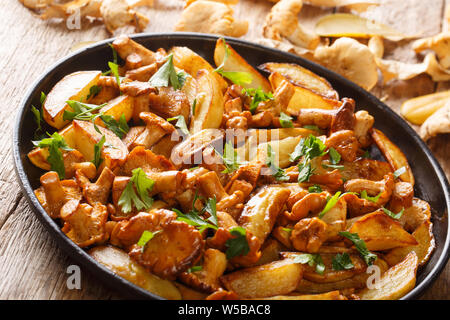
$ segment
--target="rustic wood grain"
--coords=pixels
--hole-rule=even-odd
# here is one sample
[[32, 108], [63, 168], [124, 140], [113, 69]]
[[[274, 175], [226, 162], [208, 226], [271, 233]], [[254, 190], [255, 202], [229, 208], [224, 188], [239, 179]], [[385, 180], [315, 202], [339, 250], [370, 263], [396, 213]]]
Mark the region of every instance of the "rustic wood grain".
[[[92, 25], [83, 22], [81, 30], [67, 31], [63, 24], [42, 22], [16, 0], [4, 0], [0, 16], [4, 26], [9, 26], [0, 30], [0, 71], [0, 84], [3, 104], [0, 110], [0, 156], [3, 160], [0, 165], [0, 268], [2, 275], [0, 282], [0, 299], [121, 299], [120, 294], [112, 291], [91, 276], [87, 270], [82, 270], [82, 290], [67, 290], [67, 267], [73, 263], [61, 249], [37, 220], [20, 192], [13, 169], [11, 145], [13, 125], [15, 113], [26, 89], [41, 73], [58, 59], [69, 53], [72, 46], [83, 41], [95, 41], [110, 37], [100, 22]], [[423, 1], [419, 0], [384, 0], [384, 5], [373, 10], [372, 15], [378, 20], [394, 26], [408, 34], [421, 32], [428, 36], [439, 32], [442, 26], [444, 0]], [[386, 102], [397, 111], [403, 100], [414, 96], [448, 88], [448, 83], [437, 86], [425, 76], [409, 81], [390, 84], [388, 88], [378, 88], [376, 92], [378, 96], [387, 98]], [[150, 24], [146, 31], [153, 32], [163, 32], [172, 31], [184, 5], [182, 0], [155, 0], [156, 4], [154, 8], [143, 10], [150, 18]], [[242, 0], [236, 11], [237, 18], [250, 20], [250, 29], [244, 39], [255, 40], [262, 36], [261, 27], [265, 17], [272, 4], [265, 0]], [[450, 173], [449, 153], [450, 149], [450, 140], [448, 135], [432, 139], [429, 144], [449, 177]], [[447, 266], [444, 272], [425, 295], [423, 299], [449, 299], [450, 266]], [[395, 44], [387, 44], [387, 53], [390, 57], [413, 63], [417, 57], [408, 50]], [[330, 11], [305, 6], [301, 14], [302, 23], [312, 27], [316, 18]]]

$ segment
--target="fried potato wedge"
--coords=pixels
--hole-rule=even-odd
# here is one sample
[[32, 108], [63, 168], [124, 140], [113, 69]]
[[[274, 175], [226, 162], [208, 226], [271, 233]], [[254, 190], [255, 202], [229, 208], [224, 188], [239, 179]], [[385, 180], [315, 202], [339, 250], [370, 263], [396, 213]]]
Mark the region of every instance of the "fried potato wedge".
[[345, 181], [353, 179], [365, 179], [374, 181], [378, 181], [383, 180], [384, 176], [392, 172], [391, 166], [387, 162], [369, 159], [359, 159], [353, 162], [343, 162], [344, 167], [340, 172], [342, 176]]
[[130, 258], [127, 253], [120, 249], [112, 246], [98, 246], [90, 250], [89, 253], [93, 259], [100, 263], [121, 277], [146, 290], [167, 299], [174, 300], [180, 300], [182, 296], [179, 290], [171, 281], [162, 279], [154, 275], [141, 266]]
[[[268, 151], [268, 145], [270, 145], [272, 149], [275, 154], [275, 163], [277, 163], [280, 168], [285, 168], [289, 166], [291, 162], [290, 159], [290, 155], [295, 149], [299, 142], [300, 142], [301, 138], [300, 136], [296, 137], [290, 137], [281, 140], [264, 143], [259, 144], [257, 150], [257, 158], [266, 163]], [[249, 158], [253, 158], [252, 149], [249, 149]]]
[[[134, 104], [133, 97], [126, 95], [122, 95], [115, 98], [110, 101], [103, 107], [100, 110], [103, 114], [112, 116], [118, 122], [120, 118], [123, 114], [127, 122], [130, 120], [133, 114]], [[96, 124], [101, 126], [105, 126], [103, 121], [97, 117]]]
[[305, 295], [300, 295], [296, 294], [284, 296], [277, 296], [265, 298], [258, 298], [254, 300], [260, 300], [258, 299], [265, 300], [347, 300], [346, 296], [341, 295], [339, 291], [338, 290], [330, 292], [321, 294]]
[[270, 234], [277, 218], [284, 206], [284, 205], [290, 194], [289, 190], [282, 188], [264, 188], [250, 199], [245, 206], [239, 219], [238, 224], [245, 228], [260, 240], [261, 244], [265, 241], [266, 237]]
[[401, 224], [388, 216], [380, 210], [365, 215], [360, 218], [353, 224], [349, 230], [349, 232], [358, 234], [361, 239], [365, 241], [368, 250], [381, 251], [399, 247], [405, 247], [418, 244], [415, 238], [402, 228]]
[[63, 128], [69, 121], [63, 120], [64, 111], [66, 110], [73, 111], [65, 102], [69, 100], [82, 101], [86, 102], [91, 88], [98, 83], [98, 81], [101, 75], [101, 71], [82, 71], [70, 74], [66, 76], [56, 84], [48, 94], [43, 105], [43, 118], [49, 125], [57, 129]]
[[259, 66], [258, 68], [269, 73], [273, 73], [277, 72], [283, 76], [296, 86], [304, 88], [314, 92], [326, 98], [331, 99], [338, 100], [339, 98], [338, 94], [332, 87], [328, 81], [307, 69], [296, 64], [282, 63], [270, 62]]
[[[295, 116], [299, 114], [300, 109], [324, 109], [329, 110], [338, 108], [342, 104], [338, 101], [329, 99], [322, 96], [310, 90], [299, 86], [295, 86], [295, 92], [289, 103], [287, 110], [288, 113]], [[274, 90], [275, 90], [282, 84], [283, 80], [289, 80], [277, 72], [273, 72], [269, 77], [269, 80]]]
[[412, 252], [407, 255], [403, 261], [390, 268], [387, 272], [384, 273], [378, 283], [377, 288], [373, 289], [365, 288], [357, 294], [362, 300], [395, 300], [402, 297], [415, 287], [416, 279], [416, 274], [418, 266], [418, 259], [415, 252]]
[[418, 258], [419, 267], [424, 265], [429, 259], [436, 246], [434, 236], [432, 230], [432, 223], [427, 220], [413, 232], [412, 236], [413, 235], [417, 241], [419, 245], [393, 249], [386, 254], [384, 258], [388, 263], [389, 265], [393, 266], [400, 262], [412, 251], [416, 253]]
[[[50, 170], [51, 167], [47, 160], [49, 153], [48, 148], [41, 148], [37, 147], [30, 151], [27, 155], [30, 161], [36, 166], [44, 170]], [[69, 146], [75, 146], [74, 138], [74, 134], [73, 125], [71, 124], [68, 126], [59, 132], [58, 132], [64, 139]]]
[[69, 144], [69, 140], [67, 142], [69, 146], [80, 151], [88, 162], [94, 160], [94, 146], [99, 142], [103, 135], [105, 136], [106, 142], [103, 147], [101, 152], [101, 156], [104, 160], [102, 165], [109, 167], [112, 170], [122, 164], [125, 160], [128, 154], [128, 150], [125, 144], [111, 131], [105, 128], [99, 127], [101, 134], [96, 131], [93, 124], [91, 122], [75, 120], [73, 121], [74, 135], [74, 145]]
[[208, 295], [208, 294], [194, 290], [180, 283], [176, 282], [174, 282], [174, 283], [180, 292], [183, 300], [205, 300]]
[[190, 127], [191, 133], [196, 133], [204, 129], [213, 128], [219, 128], [222, 122], [222, 118], [224, 111], [224, 102], [223, 95], [220, 89], [219, 84], [213, 72], [203, 69], [198, 71], [196, 79], [199, 90], [197, 94], [197, 104], [191, 120]]
[[294, 291], [302, 277], [302, 266], [287, 259], [286, 260], [276, 261], [269, 264], [244, 269], [230, 273], [221, 277], [221, 281], [227, 290], [233, 291], [237, 293], [239, 297], [246, 298], [269, 297], [279, 295], [284, 295]]
[[217, 67], [221, 65], [225, 58], [227, 46], [229, 50], [229, 54], [227, 59], [223, 67], [223, 71], [236, 72], [245, 72], [251, 75], [252, 79], [252, 82], [248, 84], [243, 84], [243, 88], [252, 88], [256, 89], [261, 88], [265, 92], [273, 92], [270, 84], [265, 77], [263, 77], [260, 73], [247, 63], [247, 61], [238, 54], [230, 45], [226, 44], [224, 39], [220, 37], [217, 41], [214, 53], [214, 60]]
[[223, 92], [228, 86], [225, 80], [217, 73], [213, 72], [214, 70], [210, 63], [203, 58], [199, 55], [190, 49], [186, 47], [174, 47], [168, 52], [173, 54], [173, 60], [174, 66], [185, 71], [190, 74], [193, 78], [197, 78], [197, 73], [201, 70], [206, 70], [211, 73], [216, 80], [220, 88]]
[[405, 182], [409, 182], [413, 187], [415, 180], [412, 171], [410, 167], [407, 159], [403, 152], [383, 133], [379, 130], [373, 129], [371, 134], [376, 144], [390, 165], [393, 171], [399, 170], [404, 167], [407, 171], [398, 177]]

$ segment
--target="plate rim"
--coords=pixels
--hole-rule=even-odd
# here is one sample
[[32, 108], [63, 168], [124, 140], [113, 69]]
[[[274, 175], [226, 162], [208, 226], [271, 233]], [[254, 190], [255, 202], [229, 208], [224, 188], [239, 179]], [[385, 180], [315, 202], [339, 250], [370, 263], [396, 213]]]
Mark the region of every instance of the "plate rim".
[[[161, 297], [142, 288], [117, 275], [91, 257], [86, 251], [79, 247], [66, 236], [62, 232], [57, 224], [45, 211], [35, 196], [32, 188], [23, 166], [19, 148], [19, 140], [21, 123], [34, 91], [54, 70], [78, 55], [105, 46], [117, 38], [113, 37], [99, 41], [75, 51], [59, 59], [49, 67], [30, 85], [21, 101], [15, 117], [13, 132], [13, 157], [16, 176], [22, 192], [35, 215], [61, 246], [65, 253], [82, 266], [92, 275], [98, 275], [101, 281], [109, 287], [114, 288], [107, 280], [115, 282], [114, 290], [119, 293], [118, 286], [125, 291], [120, 293], [134, 298], [143, 299], [166, 300]], [[308, 69], [318, 69], [357, 92], [365, 96], [384, 111], [401, 122], [403, 127], [422, 149], [430, 161], [437, 176], [444, 193], [444, 197], [447, 202], [447, 217], [449, 212], [450, 202], [450, 186], [443, 169], [426, 144], [406, 121], [385, 104], [372, 94], [351, 81], [334, 72], [320, 65], [291, 53], [244, 40], [230, 37], [224, 37], [230, 44], [234, 43], [252, 50], [257, 49], [267, 51], [299, 61]], [[437, 262], [419, 285], [416, 286], [408, 293], [399, 300], [411, 300], [419, 298], [434, 282], [444, 269], [450, 257], [450, 219], [447, 218], [447, 232], [444, 246]], [[184, 32], [172, 32], [168, 33], [139, 33], [128, 36], [137, 42], [144, 38], [157, 38], [161, 39], [170, 38], [184, 40], [189, 39], [215, 41], [221, 37], [210, 34]]]

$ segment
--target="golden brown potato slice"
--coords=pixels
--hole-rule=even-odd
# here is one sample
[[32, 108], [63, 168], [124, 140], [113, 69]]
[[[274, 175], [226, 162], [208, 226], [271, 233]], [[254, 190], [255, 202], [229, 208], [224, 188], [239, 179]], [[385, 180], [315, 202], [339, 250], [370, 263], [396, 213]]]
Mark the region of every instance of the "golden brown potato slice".
[[[42, 148], [37, 147], [28, 153], [28, 157], [31, 162], [36, 166], [44, 170], [50, 170], [50, 165], [47, 160], [49, 153], [47, 148], [42, 149]], [[58, 132], [59, 135], [63, 137], [66, 142], [72, 149], [75, 144], [74, 139], [74, 134], [73, 125], [71, 124]]]
[[237, 293], [240, 298], [247, 298], [268, 297], [278, 295], [284, 295], [294, 291], [302, 277], [302, 269], [301, 265], [294, 263], [287, 258], [286, 260], [276, 261], [265, 265], [248, 268], [233, 272], [221, 277], [221, 280], [226, 289]]
[[405, 247], [418, 244], [416, 240], [413, 236], [403, 229], [400, 223], [386, 215], [383, 211], [379, 210], [365, 215], [358, 219], [349, 230], [349, 232], [358, 234], [361, 239], [365, 241], [368, 250], [380, 251], [400, 247]]
[[220, 66], [222, 64], [225, 57], [226, 47], [224, 46], [228, 46], [229, 51], [229, 55], [227, 59], [223, 68], [223, 71], [240, 72], [246, 72], [252, 76], [252, 82], [249, 84], [244, 84], [243, 87], [246, 88], [254, 88], [256, 89], [261, 88], [265, 92], [272, 92], [272, 88], [266, 78], [261, 75], [260, 73], [247, 63], [247, 61], [238, 54], [230, 45], [226, 44], [224, 39], [221, 38], [217, 40], [215, 51], [214, 54], [214, 59], [216, 66]]
[[204, 129], [213, 128], [219, 128], [222, 122], [222, 118], [224, 110], [224, 101], [222, 92], [220, 89], [218, 81], [212, 72], [202, 69], [197, 74], [196, 80], [198, 85], [198, 90], [196, 108], [190, 123], [190, 132], [194, 134]]
[[128, 153], [128, 150], [126, 146], [114, 133], [107, 129], [102, 127], [98, 127], [102, 134], [98, 133], [91, 122], [75, 120], [73, 121], [74, 133], [74, 145], [70, 145], [68, 141], [69, 146], [80, 151], [82, 153], [86, 160], [91, 161], [94, 159], [94, 147], [101, 139], [102, 135], [105, 135], [106, 142], [102, 149], [101, 156], [104, 160], [102, 165], [106, 166], [113, 170], [115, 168], [121, 165], [125, 160]]
[[176, 282], [174, 282], [175, 285], [178, 289], [181, 294], [182, 299], [185, 300], [204, 300], [208, 295], [205, 293], [194, 290], [180, 283]]
[[258, 238], [262, 244], [270, 233], [278, 216], [281, 212], [286, 201], [290, 194], [289, 189], [279, 188], [264, 188], [254, 196], [246, 203], [238, 222], [241, 226], [245, 228]]
[[423, 266], [429, 259], [436, 246], [432, 229], [433, 226], [431, 222], [427, 220], [419, 227], [412, 234], [418, 242], [418, 245], [414, 246], [393, 249], [384, 255], [384, 259], [392, 266], [400, 262], [412, 251], [416, 253], [418, 257], [419, 266]]
[[[274, 141], [267, 143], [262, 143], [257, 146], [257, 158], [264, 163], [266, 163], [268, 151], [268, 145], [270, 145], [272, 149], [275, 154], [275, 162], [280, 168], [284, 168], [288, 167], [291, 163], [290, 159], [290, 155], [295, 149], [302, 137], [298, 136], [299, 137], [289, 137], [285, 139]], [[250, 149], [248, 155], [249, 159], [254, 158], [254, 150]]]
[[353, 162], [343, 162], [344, 168], [340, 171], [342, 178], [346, 180], [357, 179], [365, 179], [374, 181], [378, 181], [383, 179], [385, 175], [389, 174], [392, 170], [388, 162], [369, 159], [359, 159]]
[[[118, 122], [120, 118], [123, 114], [127, 122], [130, 120], [133, 114], [134, 104], [133, 97], [126, 95], [121, 95], [108, 102], [105, 106], [100, 109], [103, 114], [112, 116]], [[99, 118], [97, 118], [96, 123], [98, 125], [105, 126], [103, 121]]]
[[413, 232], [421, 225], [426, 221], [430, 219], [431, 215], [431, 211], [430, 206], [427, 202], [417, 198], [413, 198], [412, 205], [411, 207], [405, 209], [404, 213], [399, 220], [400, 224], [409, 232]]
[[309, 70], [302, 67], [296, 64], [282, 63], [270, 62], [262, 65], [258, 67], [260, 69], [269, 73], [277, 72], [286, 78], [292, 83], [297, 86], [305, 88], [310, 90], [326, 98], [338, 100], [339, 98], [338, 94], [332, 87], [328, 81]]
[[413, 174], [406, 157], [402, 151], [380, 131], [376, 129], [372, 129], [372, 137], [380, 150], [390, 165], [393, 171], [395, 171], [404, 167], [407, 171], [398, 177], [403, 181], [408, 182], [414, 186], [414, 178]]
[[185, 71], [190, 74], [194, 78], [196, 78], [199, 71], [203, 69], [211, 73], [216, 80], [219, 86], [220, 91], [224, 91], [228, 86], [225, 80], [217, 73], [213, 72], [214, 68], [203, 58], [199, 55], [190, 49], [186, 47], [174, 47], [168, 52], [173, 54], [173, 60], [174, 66]]
[[271, 238], [267, 240], [264, 243], [263, 247], [261, 249], [261, 256], [255, 265], [263, 265], [275, 261], [279, 259], [279, 254], [283, 249], [283, 245], [278, 241], [274, 239]]
[[378, 288], [371, 289], [367, 288], [364, 289], [357, 294], [362, 300], [395, 300], [402, 297], [415, 287], [416, 279], [416, 274], [418, 266], [418, 259], [415, 252], [410, 252], [403, 261], [392, 267], [382, 275], [378, 283]]
[[[295, 116], [299, 115], [301, 109], [324, 109], [329, 110], [336, 109], [342, 104], [338, 101], [325, 98], [318, 94], [308, 89], [302, 87], [296, 86], [294, 95], [291, 99], [288, 106], [287, 111], [290, 114]], [[286, 78], [277, 72], [276, 72], [269, 75], [269, 80], [272, 86], [275, 90], [282, 84], [283, 80], [287, 80]]]
[[66, 103], [67, 100], [81, 101], [86, 102], [92, 86], [97, 85], [99, 79], [102, 71], [83, 71], [70, 74], [66, 76], [56, 84], [48, 94], [43, 105], [43, 117], [46, 122], [53, 127], [60, 129], [69, 122], [62, 119], [65, 110], [73, 111]]
[[339, 291], [333, 291], [325, 293], [322, 294], [304, 295], [295, 294], [286, 296], [277, 296], [266, 298], [256, 298], [255, 300], [261, 299], [262, 300], [347, 300], [346, 296], [341, 295]]
[[180, 292], [174, 284], [170, 281], [162, 279], [152, 274], [129, 257], [127, 253], [120, 249], [112, 246], [99, 246], [90, 250], [89, 253], [96, 261], [102, 264], [119, 276], [152, 293], [171, 300], [180, 300], [182, 297]]

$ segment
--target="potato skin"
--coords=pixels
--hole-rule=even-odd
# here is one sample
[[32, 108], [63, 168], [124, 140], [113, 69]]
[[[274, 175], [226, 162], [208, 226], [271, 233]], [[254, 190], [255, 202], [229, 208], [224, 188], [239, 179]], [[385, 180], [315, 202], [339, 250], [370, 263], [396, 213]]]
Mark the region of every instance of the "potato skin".
[[111, 270], [116, 274], [142, 288], [167, 299], [178, 300], [182, 298], [181, 293], [173, 283], [167, 280], [162, 279], [150, 273], [134, 261], [121, 249], [111, 246], [99, 246], [91, 249], [89, 253], [91, 257]]
[[286, 260], [276, 261], [265, 265], [243, 269], [226, 275], [220, 278], [222, 283], [227, 290], [235, 292], [241, 298], [247, 298], [268, 297], [278, 295], [284, 295], [294, 291], [302, 277], [302, 266], [287, 259]]

